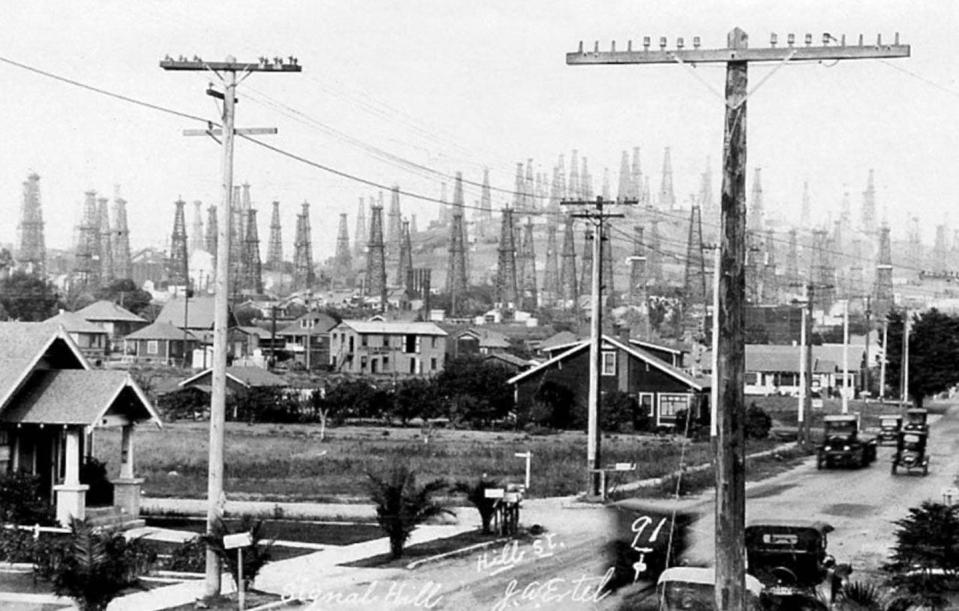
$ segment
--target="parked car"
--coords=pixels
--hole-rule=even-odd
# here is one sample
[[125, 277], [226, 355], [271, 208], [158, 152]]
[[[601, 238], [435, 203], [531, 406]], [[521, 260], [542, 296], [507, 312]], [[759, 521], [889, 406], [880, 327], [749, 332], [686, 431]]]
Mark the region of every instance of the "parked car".
[[927, 421], [928, 417], [928, 411], [923, 408], [911, 408], [906, 410], [906, 420], [902, 428], [905, 430], [918, 430], [928, 432], [928, 425]]
[[[705, 611], [715, 609], [715, 570], [711, 568], [685, 567], [675, 567], [664, 570], [660, 576], [657, 585], [658, 609], [662, 611]], [[746, 575], [747, 611], [758, 611], [764, 608], [762, 601], [764, 588], [762, 582], [750, 575]]]
[[895, 452], [892, 458], [891, 473], [895, 475], [899, 467], [903, 467], [908, 473], [915, 469], [921, 469], [923, 476], [928, 474], [929, 457], [926, 452], [928, 434], [927, 430], [918, 429], [910, 430], [904, 429], [899, 433]]
[[898, 441], [899, 432], [902, 426], [903, 417], [899, 414], [886, 414], [879, 416], [880, 426], [880, 431], [876, 441], [880, 445], [884, 445], [886, 441], [894, 445]]
[[827, 534], [833, 530], [833, 526], [821, 521], [799, 520], [765, 520], [748, 524], [745, 531], [745, 541], [748, 573], [761, 581], [768, 596], [774, 598], [778, 606], [784, 608], [795, 608], [788, 602], [804, 603], [804, 608], [809, 608], [809, 601], [826, 601], [830, 603], [839, 596], [847, 578], [852, 570], [848, 564], [837, 565], [835, 559], [827, 552]]
[[817, 452], [817, 469], [842, 465], [863, 467], [868, 465], [876, 459], [877, 451], [877, 438], [862, 434], [859, 429], [859, 414], [824, 415], [824, 439]]

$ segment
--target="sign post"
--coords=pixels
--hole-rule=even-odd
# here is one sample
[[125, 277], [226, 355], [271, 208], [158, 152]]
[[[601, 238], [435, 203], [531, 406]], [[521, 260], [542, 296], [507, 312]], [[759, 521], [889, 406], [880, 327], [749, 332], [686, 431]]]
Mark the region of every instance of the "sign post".
[[238, 575], [238, 607], [239, 611], [244, 611], [245, 607], [245, 592], [243, 572], [243, 556], [242, 551], [244, 547], [248, 547], [252, 545], [252, 534], [250, 531], [223, 536], [223, 541], [224, 549], [237, 549]]
[[532, 454], [530, 450], [524, 452], [520, 452], [514, 453], [515, 457], [521, 458], [525, 458], [526, 462], [525, 481], [525, 489], [529, 491], [530, 485], [531, 463], [531, 456]]

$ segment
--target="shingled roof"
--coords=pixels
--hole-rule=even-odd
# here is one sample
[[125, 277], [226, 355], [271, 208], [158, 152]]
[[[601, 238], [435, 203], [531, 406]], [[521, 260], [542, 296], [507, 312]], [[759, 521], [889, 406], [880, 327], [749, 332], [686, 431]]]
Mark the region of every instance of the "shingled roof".
[[89, 369], [89, 365], [74, 342], [59, 324], [48, 322], [35, 323], [15, 322], [0, 322], [0, 410], [8, 402], [13, 394], [22, 384], [29, 373], [47, 353], [54, 343], [60, 342], [63, 347], [60, 368]]
[[[248, 388], [253, 387], [283, 387], [288, 385], [285, 379], [263, 368], [254, 366], [242, 367], [236, 366], [226, 367], [226, 375], [238, 383]], [[178, 383], [178, 386], [183, 387], [187, 386], [193, 382], [211, 374], [213, 368], [209, 368]]]
[[187, 341], [198, 341], [196, 337], [192, 334], [165, 322], [157, 321], [147, 326], [124, 337], [127, 340], [159, 340], [182, 341], [185, 337]]
[[89, 321], [100, 322], [137, 322], [144, 323], [146, 320], [123, 307], [109, 300], [99, 300], [75, 312], [78, 315]]
[[48, 319], [44, 322], [60, 324], [69, 332], [74, 333], [97, 334], [107, 334], [106, 329], [90, 321], [86, 318], [76, 312], [62, 311], [55, 316]]

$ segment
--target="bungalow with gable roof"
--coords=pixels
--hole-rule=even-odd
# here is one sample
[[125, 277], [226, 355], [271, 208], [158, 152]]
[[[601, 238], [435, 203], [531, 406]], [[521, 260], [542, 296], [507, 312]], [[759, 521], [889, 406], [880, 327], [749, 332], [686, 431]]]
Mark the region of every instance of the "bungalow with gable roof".
[[125, 336], [148, 325], [148, 321], [123, 307], [109, 300], [99, 300], [75, 312], [79, 316], [91, 323], [102, 327], [107, 332], [109, 344], [107, 351], [112, 352], [118, 347], [122, 347], [122, 341]]
[[129, 335], [124, 338], [124, 353], [134, 361], [142, 363], [153, 363], [169, 365], [185, 363], [189, 363], [193, 350], [201, 344], [196, 336], [191, 333], [164, 322], [157, 321]]
[[97, 361], [106, 357], [108, 349], [108, 333], [106, 329], [87, 320], [78, 313], [61, 310], [59, 314], [44, 321], [61, 325], [68, 333], [83, 353], [88, 357]]
[[[702, 420], [708, 413], [708, 391], [710, 384], [708, 379], [696, 378], [645, 350], [631, 343], [610, 335], [603, 335], [601, 351], [600, 393], [621, 391], [636, 399], [637, 405], [650, 416], [655, 426], [671, 426], [675, 421], [677, 412], [684, 410]], [[539, 365], [512, 377], [507, 382], [513, 386], [517, 410], [527, 411], [532, 405], [538, 389], [547, 380], [566, 386], [573, 394], [576, 404], [585, 410], [589, 384], [589, 339], [575, 343]]]
[[151, 421], [160, 426], [160, 418], [141, 389], [126, 371], [93, 369], [63, 326], [49, 323], [0, 322], [0, 472], [24, 472], [38, 476], [44, 495], [55, 505], [57, 521], [66, 526], [74, 518], [82, 519], [87, 516], [86, 495], [89, 486], [80, 483], [79, 475], [83, 457], [90, 449], [88, 438], [95, 430], [108, 427], [122, 427], [119, 476], [112, 480], [114, 506], [103, 510], [127, 520], [138, 518], [142, 479], [135, 477], [133, 436], [135, 424]]

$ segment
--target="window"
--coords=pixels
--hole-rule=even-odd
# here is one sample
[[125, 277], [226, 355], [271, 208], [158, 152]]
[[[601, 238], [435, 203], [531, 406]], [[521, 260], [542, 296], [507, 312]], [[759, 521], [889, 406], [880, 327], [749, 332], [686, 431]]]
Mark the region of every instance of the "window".
[[435, 357], [431, 357], [430, 361], [430, 365], [431, 371], [436, 371], [437, 369], [437, 358]]
[[744, 383], [747, 385], [755, 385], [759, 384], [759, 374], [756, 372], [746, 372], [744, 375]]
[[382, 359], [382, 371], [384, 372], [388, 372], [389, 370], [389, 357], [385, 355]]
[[368, 345], [368, 336], [366, 335], [361, 335], [361, 346], [363, 347], [367, 347]]
[[8, 472], [12, 453], [12, 446], [8, 431], [0, 431], [0, 473], [4, 473]]
[[616, 351], [604, 351], [602, 354], [602, 363], [601, 372], [603, 376], [612, 376], [616, 375]]
[[639, 393], [638, 402], [640, 410], [650, 416], [654, 416], [654, 393]]
[[159, 354], [158, 344], [158, 340], [148, 340], [147, 343], [147, 354]]
[[416, 371], [416, 358], [415, 357], [409, 359], [409, 373], [412, 374], [418, 373]]
[[431, 339], [431, 348], [434, 348], [434, 350], [437, 346], [437, 339], [434, 335]]
[[417, 339], [416, 335], [410, 334], [405, 335], [404, 346], [404, 352], [408, 354], [412, 354], [417, 352]]
[[658, 419], [660, 423], [664, 421], [671, 421], [675, 420], [677, 412], [681, 410], [687, 410], [689, 406], [689, 396], [685, 394], [660, 394], [659, 399], [659, 415]]
[[365, 372], [367, 367], [367, 362], [368, 360], [366, 356], [362, 356], [360, 360], [360, 368], [361, 372]]

